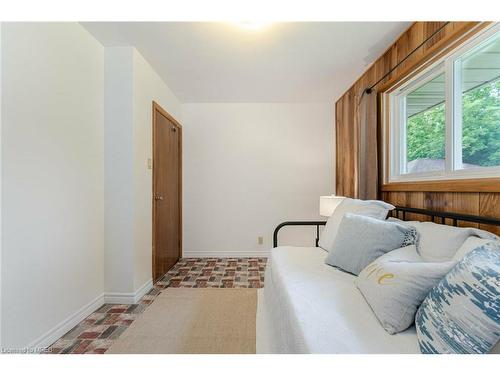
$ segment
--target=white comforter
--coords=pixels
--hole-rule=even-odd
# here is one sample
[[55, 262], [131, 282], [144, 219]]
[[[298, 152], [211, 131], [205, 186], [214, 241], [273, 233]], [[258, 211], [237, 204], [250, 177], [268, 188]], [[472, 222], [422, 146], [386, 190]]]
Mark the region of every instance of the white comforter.
[[279, 247], [273, 249], [266, 269], [264, 289], [259, 291], [257, 319], [257, 353], [419, 353], [418, 345], [414, 327], [395, 335], [388, 334], [382, 327], [354, 283], [356, 277], [324, 264], [327, 253], [319, 248], [293, 247]]

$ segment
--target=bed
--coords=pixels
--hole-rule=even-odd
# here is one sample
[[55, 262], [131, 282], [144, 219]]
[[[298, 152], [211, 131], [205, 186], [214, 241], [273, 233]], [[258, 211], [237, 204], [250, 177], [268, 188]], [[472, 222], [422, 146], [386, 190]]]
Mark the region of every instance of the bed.
[[[265, 287], [259, 291], [257, 315], [257, 353], [400, 353], [405, 354], [420, 353], [414, 326], [403, 332], [393, 335], [388, 334], [380, 324], [354, 283], [355, 276], [325, 264], [326, 251], [318, 247], [307, 247], [277, 246], [271, 251], [265, 276]], [[500, 225], [500, 220], [496, 219], [467, 216], [468, 221], [485, 221], [489, 224]], [[446, 217], [452, 219], [454, 224], [461, 217], [449, 217], [456, 214], [445, 213]], [[277, 232], [282, 225], [275, 231], [275, 245], [277, 245]], [[318, 227], [323, 222], [310, 222]], [[402, 207], [398, 207], [398, 212], [404, 212]], [[433, 212], [434, 216], [441, 217], [439, 213]]]
[[265, 287], [259, 291], [257, 320], [257, 353], [419, 353], [415, 330], [412, 328], [398, 335], [389, 335], [377, 321], [375, 316], [354, 283], [354, 276], [324, 264], [326, 253], [323, 249], [315, 247], [284, 247], [273, 248], [265, 276]]

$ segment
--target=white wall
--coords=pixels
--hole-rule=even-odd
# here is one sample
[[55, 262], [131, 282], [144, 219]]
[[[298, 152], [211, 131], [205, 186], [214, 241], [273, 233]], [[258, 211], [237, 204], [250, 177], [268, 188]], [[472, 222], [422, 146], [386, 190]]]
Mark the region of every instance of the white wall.
[[[281, 221], [305, 219], [321, 219], [318, 214], [319, 196], [332, 194], [334, 187], [333, 149], [334, 145], [333, 106], [328, 103], [301, 104], [297, 103], [263, 104], [187, 104], [183, 106], [184, 166], [184, 256], [265, 255], [272, 246], [272, 231]], [[313, 245], [314, 241], [314, 229], [303, 230], [297, 228], [283, 230], [281, 244]], [[264, 236], [264, 245], [258, 245], [257, 236]]]
[[108, 300], [121, 303], [134, 302], [151, 282], [152, 275], [152, 170], [148, 169], [148, 159], [152, 157], [152, 102], [155, 101], [177, 119], [181, 121], [181, 104], [175, 96], [141, 55], [132, 47], [106, 47], [106, 60], [105, 147], [105, 231], [106, 235], [105, 250], [105, 291]]
[[2, 139], [2, 77], [2, 33], [3, 25], [0, 21], [0, 348], [2, 348], [2, 214], [1, 216], [2, 208], [2, 164], [1, 155], [2, 151], [1, 147]]
[[103, 47], [80, 25], [73, 23], [3, 23], [2, 28], [2, 143], [1, 147], [2, 177], [2, 314], [2, 347], [23, 347], [43, 340], [48, 331], [56, 335], [60, 322], [70, 319], [96, 302], [102, 301], [103, 281]]
[[[152, 100], [156, 101], [183, 125], [184, 146], [184, 256], [239, 255], [265, 255], [272, 244], [272, 229], [283, 220], [318, 219], [318, 196], [333, 192], [333, 106], [327, 103], [305, 104], [182, 104], [137, 51], [131, 47], [104, 48], [76, 23], [3, 24], [1, 29], [1, 216], [0, 340], [3, 347], [20, 347], [49, 344], [107, 299], [111, 302], [131, 302], [151, 280], [151, 200], [152, 174], [147, 162], [152, 156]], [[313, 230], [283, 231], [283, 243], [312, 244]], [[256, 244], [259, 235], [264, 236], [264, 245]]]
[[133, 50], [129, 47], [105, 48], [104, 77], [105, 81], [104, 130], [104, 231], [104, 279], [106, 292], [121, 293], [133, 293], [133, 280], [134, 276], [133, 263], [134, 240], [133, 205], [134, 190], [133, 185], [133, 148], [134, 144], [133, 133]]
[[135, 247], [134, 256], [135, 262], [134, 285], [135, 291], [152, 278], [152, 170], [147, 168], [148, 158], [152, 158], [152, 101], [156, 102], [171, 115], [180, 122], [182, 121], [182, 113], [181, 103], [144, 58], [134, 48], [133, 59], [133, 73], [134, 96], [133, 100], [134, 138], [134, 223]]

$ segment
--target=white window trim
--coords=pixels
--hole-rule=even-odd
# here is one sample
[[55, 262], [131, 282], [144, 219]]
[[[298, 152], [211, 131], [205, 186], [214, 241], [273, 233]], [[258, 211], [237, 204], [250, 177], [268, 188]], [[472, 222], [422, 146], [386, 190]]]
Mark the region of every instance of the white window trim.
[[[389, 94], [389, 151], [388, 182], [407, 182], [441, 180], [490, 178], [495, 177], [500, 177], [500, 166], [469, 169], [461, 169], [462, 158], [461, 109], [461, 89], [453, 90], [456, 82], [460, 83], [459, 58], [482, 43], [487, 39], [500, 31], [500, 23], [494, 23], [453, 50], [413, 77], [405, 84]], [[406, 138], [405, 134], [406, 128], [406, 118], [405, 114], [406, 106], [401, 102], [409, 92], [413, 91], [414, 87], [423, 85], [444, 72], [445, 74], [445, 169], [441, 171], [435, 171], [409, 174], [404, 171], [406, 167]]]

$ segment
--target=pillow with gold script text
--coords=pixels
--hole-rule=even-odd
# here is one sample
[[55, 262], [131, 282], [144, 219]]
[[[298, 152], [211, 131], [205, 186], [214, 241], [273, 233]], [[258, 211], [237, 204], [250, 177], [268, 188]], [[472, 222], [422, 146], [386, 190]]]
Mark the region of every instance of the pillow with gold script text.
[[384, 329], [391, 335], [405, 330], [414, 323], [416, 311], [429, 292], [452, 268], [457, 263], [453, 261], [441, 262], [425, 262], [417, 252], [415, 245], [411, 245], [390, 252], [380, 257], [363, 269], [356, 280], [356, 284]]

